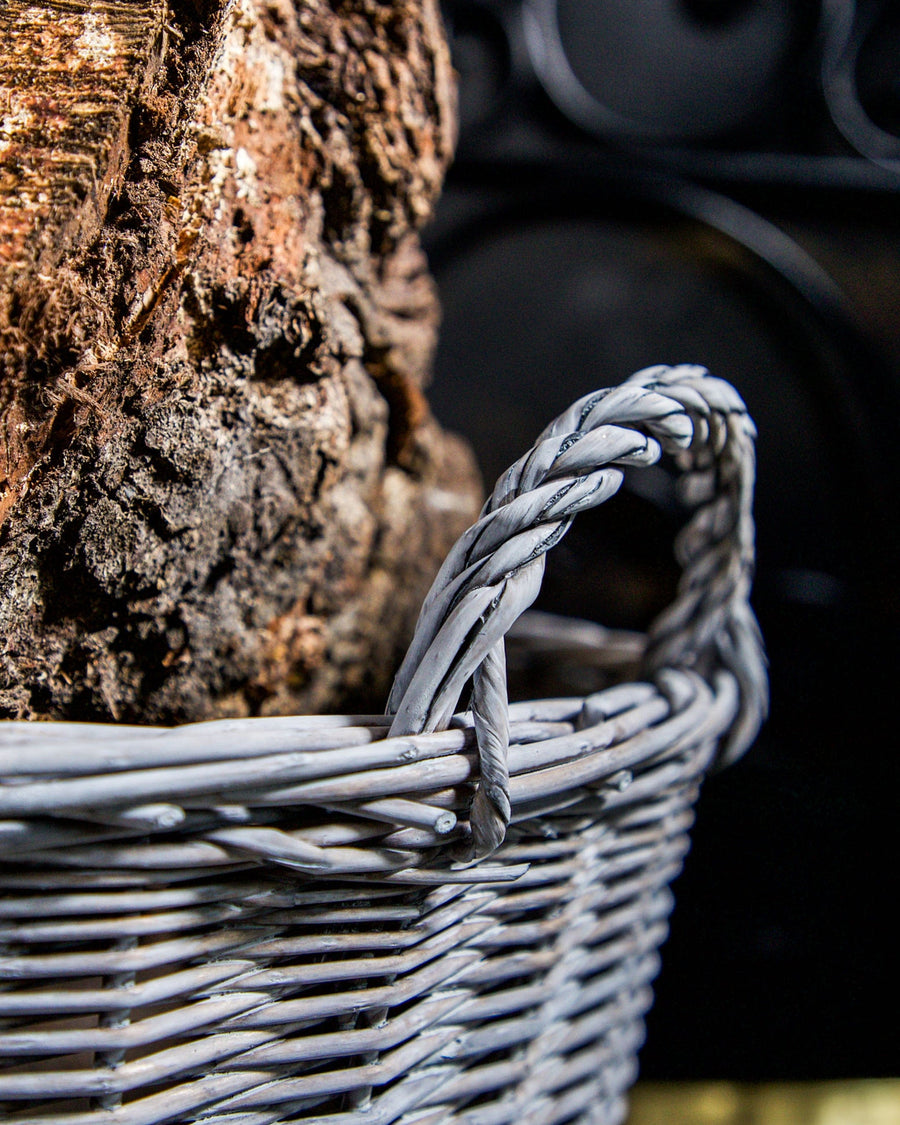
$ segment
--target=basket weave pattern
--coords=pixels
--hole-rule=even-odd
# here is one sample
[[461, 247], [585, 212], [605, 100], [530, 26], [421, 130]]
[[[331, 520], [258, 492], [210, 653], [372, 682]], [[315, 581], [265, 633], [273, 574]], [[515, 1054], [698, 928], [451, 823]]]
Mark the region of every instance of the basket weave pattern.
[[[164, 1121], [256, 1125], [295, 1120], [341, 1125], [621, 1122], [672, 900], [667, 886], [680, 869], [699, 785], [712, 763], [737, 757], [753, 737], [766, 708], [764, 665], [755, 621], [747, 603], [753, 559], [753, 428], [737, 393], [699, 368], [653, 368], [575, 404], [499, 482], [478, 523], [456, 544], [430, 593], [384, 717], [348, 716], [231, 720], [166, 729], [64, 724], [0, 724], [0, 1111], [30, 1125], [155, 1125]], [[677, 545], [684, 572], [677, 600], [648, 633], [641, 678], [585, 697], [506, 704], [504, 636], [540, 588], [545, 551], [562, 536], [577, 511], [607, 499], [621, 484], [623, 466], [654, 464], [664, 452], [675, 456], [693, 513]], [[598, 627], [561, 627], [554, 645], [589, 651], [600, 664], [616, 639]], [[454, 715], [461, 691], [472, 680], [471, 711]]]

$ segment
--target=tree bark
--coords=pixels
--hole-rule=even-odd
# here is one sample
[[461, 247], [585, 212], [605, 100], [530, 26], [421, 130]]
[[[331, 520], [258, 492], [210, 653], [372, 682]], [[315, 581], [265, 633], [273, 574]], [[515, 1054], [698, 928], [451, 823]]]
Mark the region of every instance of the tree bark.
[[468, 450], [434, 423], [422, 393], [435, 341], [438, 305], [415, 232], [431, 212], [452, 147], [453, 103], [450, 64], [432, 0], [47, 0], [7, 0], [0, 10], [0, 623], [0, 715], [167, 722], [222, 716], [331, 709], [380, 703], [426, 587], [447, 547], [475, 513], [479, 484]]

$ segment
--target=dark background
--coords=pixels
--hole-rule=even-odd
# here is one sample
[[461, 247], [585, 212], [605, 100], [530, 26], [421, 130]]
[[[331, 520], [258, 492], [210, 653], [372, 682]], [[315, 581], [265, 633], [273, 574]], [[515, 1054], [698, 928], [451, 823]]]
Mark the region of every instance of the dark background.
[[[458, 158], [427, 242], [445, 314], [432, 399], [438, 417], [473, 440], [489, 484], [572, 399], [654, 363], [698, 362], [738, 385], [759, 426], [757, 611], [769, 646], [772, 716], [749, 756], [705, 785], [658, 984], [641, 1065], [643, 1078], [817, 1079], [900, 1075], [896, 938], [898, 771], [898, 512], [900, 384], [900, 4], [822, 0], [450, 0], [444, 10], [460, 80], [461, 128]], [[639, 628], [667, 601], [676, 578], [670, 543], [678, 523], [666, 490], [654, 476], [633, 480], [608, 509], [583, 515], [551, 559], [542, 607]]]

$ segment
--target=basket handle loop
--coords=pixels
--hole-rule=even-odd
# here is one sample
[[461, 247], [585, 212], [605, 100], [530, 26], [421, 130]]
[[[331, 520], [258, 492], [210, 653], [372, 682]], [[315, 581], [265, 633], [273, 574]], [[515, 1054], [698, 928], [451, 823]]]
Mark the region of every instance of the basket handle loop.
[[544, 430], [532, 449], [502, 475], [476, 523], [454, 545], [426, 597], [409, 650], [395, 680], [386, 709], [393, 718], [391, 736], [443, 729], [449, 724], [465, 684], [472, 678], [472, 708], [480, 761], [480, 779], [470, 815], [475, 857], [487, 856], [502, 843], [510, 818], [505, 633], [539, 593], [546, 551], [563, 537], [576, 513], [604, 502], [621, 487], [624, 466], [652, 466], [664, 452], [675, 456], [683, 495], [694, 510], [675, 547], [683, 572], [675, 601], [650, 627], [644, 670], [651, 675], [666, 667], [691, 667], [707, 677], [724, 668], [735, 676], [740, 690], [740, 708], [720, 748], [720, 761], [733, 761], [751, 743], [767, 710], [767, 681], [759, 630], [748, 601], [754, 563], [754, 529], [751, 510], [755, 467], [755, 428], [737, 391], [700, 367], [684, 365], [643, 369], [619, 387], [595, 392], [577, 401]]

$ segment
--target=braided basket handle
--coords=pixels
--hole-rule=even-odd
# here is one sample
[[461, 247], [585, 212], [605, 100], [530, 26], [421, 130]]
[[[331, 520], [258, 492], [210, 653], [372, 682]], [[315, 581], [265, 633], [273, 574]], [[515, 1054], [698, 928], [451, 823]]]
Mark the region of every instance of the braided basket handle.
[[471, 811], [474, 855], [488, 855], [502, 843], [509, 820], [508, 729], [504, 635], [541, 589], [545, 552], [563, 537], [576, 513], [604, 502], [620, 488], [624, 466], [655, 464], [664, 452], [675, 455], [685, 498], [695, 511], [675, 544], [683, 573], [675, 601], [650, 627], [645, 663], [648, 676], [665, 667], [691, 667], [708, 677], [721, 668], [734, 674], [740, 690], [740, 709], [720, 749], [720, 761], [734, 761], [753, 740], [767, 709], [765, 663], [757, 624], [748, 603], [754, 563], [754, 529], [751, 510], [755, 470], [754, 425], [738, 392], [700, 367], [686, 365], [643, 369], [621, 386], [584, 396], [546, 428], [532, 449], [501, 476], [478, 521], [453, 546], [423, 605], [413, 640], [393, 685], [387, 710], [393, 717], [392, 736], [443, 729], [450, 722], [465, 683], [472, 678], [472, 707], [480, 760], [480, 781]]

